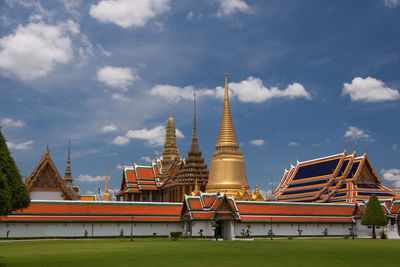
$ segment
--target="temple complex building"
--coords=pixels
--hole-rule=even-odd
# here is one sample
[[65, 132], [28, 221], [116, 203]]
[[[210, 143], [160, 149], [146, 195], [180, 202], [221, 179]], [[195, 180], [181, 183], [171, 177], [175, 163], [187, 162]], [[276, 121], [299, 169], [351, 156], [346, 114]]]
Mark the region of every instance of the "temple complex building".
[[62, 178], [57, 169], [50, 156], [50, 150], [48, 145], [45, 153], [31, 175], [25, 179], [25, 183], [27, 186], [32, 200], [80, 200], [80, 190], [79, 186], [75, 186], [71, 175], [70, 156], [70, 149], [68, 149], [68, 156], [66, 169], [64, 178]]
[[304, 202], [346, 203], [363, 203], [368, 200], [371, 195], [375, 194], [380, 201], [396, 199], [400, 199], [400, 195], [389, 188], [381, 184], [381, 179], [376, 173], [366, 153], [361, 156], [357, 156], [356, 148], [352, 154], [348, 154], [346, 148], [343, 153], [303, 162], [297, 162], [296, 166], [291, 165], [290, 170], [285, 170], [280, 183], [274, 193], [274, 197], [277, 201]]
[[173, 172], [169, 174], [163, 185], [164, 195], [165, 196], [164, 200], [172, 202], [182, 202], [185, 195], [197, 194], [201, 191], [205, 191], [208, 179], [208, 171], [207, 166], [204, 162], [204, 158], [202, 157], [202, 153], [199, 148], [196, 123], [196, 97], [194, 94], [194, 122], [191, 147], [188, 152], [188, 157], [184, 160], [182, 165], [176, 175], [174, 172], [177, 168], [173, 164], [172, 169]]

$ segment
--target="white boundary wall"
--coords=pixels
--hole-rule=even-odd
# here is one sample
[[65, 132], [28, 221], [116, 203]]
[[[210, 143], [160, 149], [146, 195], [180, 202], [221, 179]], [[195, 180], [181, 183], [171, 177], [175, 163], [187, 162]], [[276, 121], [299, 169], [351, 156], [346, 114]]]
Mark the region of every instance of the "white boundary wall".
[[[9, 231], [9, 238], [18, 237], [84, 237], [86, 229], [88, 233], [88, 237], [109, 236], [120, 236], [121, 230], [123, 230], [123, 236], [130, 236], [131, 230], [131, 223], [117, 223], [113, 222], [99, 223], [79, 223], [41, 222], [27, 223], [23, 222], [0, 222], [0, 237], [2, 238], [7, 237], [7, 231]], [[152, 223], [133, 223], [133, 236], [142, 235], [147, 235], [151, 236], [155, 233], [158, 235], [168, 235], [172, 232], [181, 232], [183, 228], [181, 223], [162, 223], [158, 222]]]

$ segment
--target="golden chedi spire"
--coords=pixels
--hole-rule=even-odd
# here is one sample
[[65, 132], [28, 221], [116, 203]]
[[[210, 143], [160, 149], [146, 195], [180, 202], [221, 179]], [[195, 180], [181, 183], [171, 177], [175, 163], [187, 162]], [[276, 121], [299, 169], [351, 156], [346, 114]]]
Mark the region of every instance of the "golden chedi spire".
[[220, 131], [217, 143], [215, 147], [217, 151], [212, 154], [212, 158], [210, 163], [210, 167], [208, 183], [206, 188], [207, 192], [214, 193], [220, 191], [224, 191], [229, 196], [237, 196], [242, 187], [246, 190], [250, 189], [247, 180], [244, 159], [241, 151], [238, 151], [239, 146], [233, 128], [229, 102], [228, 87], [227, 74], [225, 74], [225, 84], [224, 103]]
[[172, 112], [170, 112], [169, 117], [166, 123], [166, 135], [165, 139], [163, 152], [162, 159], [161, 163], [162, 165], [161, 175], [165, 177], [167, 175], [169, 166], [174, 159], [179, 158], [179, 152], [177, 147], [176, 138], [176, 131], [175, 124], [174, 120], [172, 116]]
[[225, 84], [224, 103], [221, 123], [219, 135], [218, 140], [215, 147], [218, 151], [222, 150], [225, 148], [233, 149], [237, 150], [239, 147], [235, 134], [233, 127], [232, 119], [230, 109], [228, 90], [228, 85], [227, 74], [225, 74]]
[[111, 199], [108, 187], [108, 162], [107, 160], [106, 167], [106, 181], [105, 188], [103, 196], [103, 201], [110, 201]]

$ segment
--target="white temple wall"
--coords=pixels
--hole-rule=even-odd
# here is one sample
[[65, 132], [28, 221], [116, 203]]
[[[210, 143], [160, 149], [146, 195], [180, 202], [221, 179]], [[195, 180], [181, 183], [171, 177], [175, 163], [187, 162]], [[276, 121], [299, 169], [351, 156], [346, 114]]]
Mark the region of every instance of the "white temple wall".
[[60, 191], [43, 191], [33, 190], [35, 191], [31, 191], [30, 194], [31, 200], [64, 200], [62, 197], [62, 192]]
[[[59, 222], [51, 223], [44, 223], [40, 222], [32, 223], [25, 223], [20, 222], [16, 223], [0, 223], [0, 237], [7, 237], [7, 231], [9, 231], [9, 238], [18, 237], [85, 237], [85, 230], [87, 230], [87, 237], [98, 236], [120, 236], [122, 229], [124, 236], [130, 236], [131, 230], [131, 223], [57, 223]], [[156, 235], [168, 235], [172, 232], [182, 232], [182, 223], [156, 223], [133, 223], [133, 236], [144, 235], [152, 236], [155, 232]]]
[[192, 236], [200, 236], [200, 229], [203, 229], [203, 236], [214, 236], [214, 230], [210, 221], [192, 221]]
[[[318, 223], [309, 223], [305, 224], [293, 223], [272, 223], [272, 231], [274, 235], [293, 236], [298, 236], [299, 234], [298, 229], [302, 230], [301, 235], [324, 235], [323, 232], [327, 229], [329, 235], [349, 235], [350, 233], [351, 224], [340, 224]], [[234, 232], [235, 236], [242, 235], [242, 229], [246, 230], [248, 224], [250, 225], [251, 236], [264, 235], [262, 236], [268, 235], [268, 233], [271, 228], [271, 224], [269, 223], [237, 223], [234, 227]]]

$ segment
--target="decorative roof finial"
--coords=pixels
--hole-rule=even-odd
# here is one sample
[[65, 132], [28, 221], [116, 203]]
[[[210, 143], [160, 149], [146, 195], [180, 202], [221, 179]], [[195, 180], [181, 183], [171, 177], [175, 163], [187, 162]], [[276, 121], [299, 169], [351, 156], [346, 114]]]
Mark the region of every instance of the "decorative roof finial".
[[358, 143], [356, 140], [355, 145], [354, 152], [353, 152], [356, 156], [357, 154], [357, 147]]
[[106, 165], [106, 181], [105, 188], [103, 196], [103, 201], [108, 201], [112, 200], [110, 198], [110, 194], [108, 190], [108, 160], [107, 158]]
[[367, 155], [368, 151], [368, 142], [366, 145], [365, 151], [365, 155]]
[[299, 160], [298, 159], [297, 154], [295, 154], [296, 162], [298, 164], [299, 164]]

